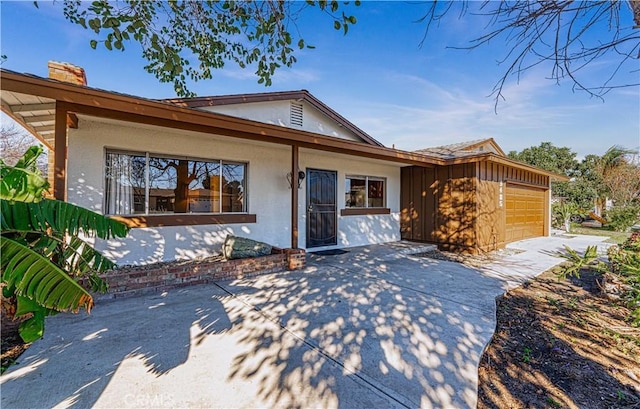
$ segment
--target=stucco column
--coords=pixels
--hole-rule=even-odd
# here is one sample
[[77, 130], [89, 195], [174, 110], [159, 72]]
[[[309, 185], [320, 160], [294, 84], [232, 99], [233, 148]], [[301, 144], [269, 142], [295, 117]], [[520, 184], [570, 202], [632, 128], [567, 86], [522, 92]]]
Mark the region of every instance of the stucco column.
[[299, 159], [299, 149], [297, 145], [292, 145], [291, 172], [291, 249], [298, 249], [298, 185], [299, 177], [298, 179]]

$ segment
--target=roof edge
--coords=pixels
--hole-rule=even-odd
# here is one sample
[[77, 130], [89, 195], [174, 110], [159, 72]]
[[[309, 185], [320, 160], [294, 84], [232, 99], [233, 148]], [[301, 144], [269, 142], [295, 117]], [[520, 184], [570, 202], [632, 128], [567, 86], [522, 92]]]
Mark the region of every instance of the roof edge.
[[475, 162], [490, 161], [504, 164], [516, 167], [521, 169], [530, 171], [550, 177], [551, 181], [561, 182], [571, 180], [568, 176], [548, 171], [544, 169], [518, 161], [512, 159], [506, 156], [501, 156], [494, 153], [480, 153], [480, 154], [468, 156], [460, 158], [453, 158], [446, 160], [447, 165], [451, 165], [464, 163]]
[[307, 102], [327, 116], [340, 124], [368, 143], [375, 146], [384, 147], [384, 145], [327, 105], [306, 90], [281, 91], [258, 93], [236, 94], [217, 96], [200, 97], [190, 98], [180, 98], [164, 99], [159, 101], [171, 103], [180, 106], [192, 108], [198, 108], [225, 105], [288, 100], [293, 99], [298, 100], [302, 100]]

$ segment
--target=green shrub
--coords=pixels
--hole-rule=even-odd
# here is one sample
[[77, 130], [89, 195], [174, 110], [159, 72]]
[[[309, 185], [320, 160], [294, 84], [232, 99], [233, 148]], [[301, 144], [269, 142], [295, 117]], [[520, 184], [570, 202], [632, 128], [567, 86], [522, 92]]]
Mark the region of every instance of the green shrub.
[[605, 219], [607, 219], [607, 223], [614, 231], [626, 231], [638, 221], [640, 217], [640, 206], [636, 205], [629, 205], [625, 206], [616, 206], [606, 211]]

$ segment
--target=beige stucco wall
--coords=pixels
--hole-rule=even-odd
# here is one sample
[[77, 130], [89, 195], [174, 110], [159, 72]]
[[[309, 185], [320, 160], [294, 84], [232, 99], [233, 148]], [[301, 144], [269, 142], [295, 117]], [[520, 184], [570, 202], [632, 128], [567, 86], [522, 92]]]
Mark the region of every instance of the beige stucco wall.
[[203, 110], [220, 113], [261, 122], [299, 129], [348, 140], [359, 141], [363, 140], [350, 131], [342, 127], [337, 123], [324, 115], [324, 114], [308, 103], [303, 101], [303, 127], [291, 125], [290, 118], [290, 100], [283, 101], [274, 101], [224, 105], [199, 108]]
[[[67, 197], [69, 202], [102, 212], [103, 198], [105, 151], [109, 148], [206, 159], [221, 159], [248, 163], [247, 178], [248, 212], [256, 215], [257, 223], [239, 224], [165, 227], [132, 229], [128, 237], [120, 240], [96, 241], [96, 247], [119, 264], [146, 264], [154, 262], [208, 256], [218, 253], [227, 233], [248, 237], [282, 247], [290, 247], [291, 191], [285, 178], [291, 164], [291, 147], [287, 146], [247, 141], [204, 134], [81, 116], [79, 129], [69, 129], [67, 181]], [[387, 204], [391, 209], [392, 215], [338, 217], [338, 247], [398, 240], [400, 235], [398, 217], [399, 207], [400, 165], [302, 149], [300, 155], [300, 167], [303, 171], [308, 167], [338, 171], [338, 209], [343, 208], [345, 175], [352, 174], [385, 177], [387, 181]], [[299, 189], [300, 246], [305, 247], [306, 229], [306, 189]]]
[[[304, 171], [308, 168], [337, 171], [337, 195], [338, 247], [347, 247], [400, 240], [400, 226], [399, 222], [400, 202], [400, 165], [391, 163], [362, 158], [356, 158], [351, 156], [305, 149], [300, 149], [300, 168]], [[388, 215], [340, 216], [340, 210], [345, 208], [345, 183], [347, 175], [352, 176], [372, 176], [386, 178], [386, 205], [392, 212]], [[299, 209], [300, 221], [299, 225], [301, 244], [306, 244], [306, 191], [304, 187], [300, 193]], [[321, 250], [324, 248], [315, 248], [312, 250]]]

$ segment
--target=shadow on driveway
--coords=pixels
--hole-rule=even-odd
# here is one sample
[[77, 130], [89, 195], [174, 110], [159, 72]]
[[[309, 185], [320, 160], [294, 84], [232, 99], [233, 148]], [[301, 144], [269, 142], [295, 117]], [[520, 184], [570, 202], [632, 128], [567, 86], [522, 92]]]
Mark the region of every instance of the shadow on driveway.
[[0, 377], [3, 407], [285, 407], [289, 408], [328, 407], [475, 407], [477, 398], [477, 363], [493, 332], [495, 325], [495, 297], [505, 291], [507, 274], [500, 269], [481, 271], [451, 262], [386, 253], [383, 257], [369, 247], [343, 256], [313, 257], [305, 271], [274, 274], [172, 291], [165, 294], [112, 301], [97, 306], [91, 316], [61, 315], [48, 320], [46, 338], [35, 343], [21, 358], [19, 364]]

